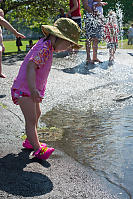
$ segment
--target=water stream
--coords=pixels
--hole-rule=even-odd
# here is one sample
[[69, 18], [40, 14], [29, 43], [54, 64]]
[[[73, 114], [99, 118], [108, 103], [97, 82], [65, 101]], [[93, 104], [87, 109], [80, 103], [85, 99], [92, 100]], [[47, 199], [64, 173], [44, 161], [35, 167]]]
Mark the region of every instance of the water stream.
[[[116, 59], [114, 65], [108, 67], [108, 54], [107, 50], [100, 50], [98, 56], [104, 61], [102, 64], [88, 65], [87, 67], [85, 63], [86, 55], [85, 51], [81, 51], [76, 54], [68, 56], [64, 54], [56, 55], [53, 64], [53, 70], [61, 71], [63, 75], [74, 75], [70, 81], [72, 88], [66, 86], [64, 90], [70, 89], [66, 101], [62, 100], [62, 104], [59, 102], [54, 108], [43, 115], [41, 119], [48, 128], [47, 131], [41, 131], [42, 139], [46, 141], [56, 148], [59, 148], [80, 163], [95, 170], [100, 176], [104, 176], [111, 185], [118, 188], [117, 193], [120, 199], [125, 199], [132, 198], [133, 194], [133, 190], [132, 186], [133, 182], [132, 174], [133, 164], [133, 106], [133, 100], [132, 96], [133, 90], [133, 83], [132, 50], [118, 50], [116, 54]], [[131, 95], [131, 97], [120, 101], [115, 101], [120, 97], [120, 93], [124, 96]], [[49, 137], [47, 132], [50, 127], [54, 127]], [[81, 87], [81, 81], [83, 85]]]

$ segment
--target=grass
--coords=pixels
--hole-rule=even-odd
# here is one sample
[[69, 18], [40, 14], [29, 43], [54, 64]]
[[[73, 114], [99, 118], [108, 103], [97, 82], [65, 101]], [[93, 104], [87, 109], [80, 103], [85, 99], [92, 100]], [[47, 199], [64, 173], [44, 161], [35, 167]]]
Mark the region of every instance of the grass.
[[[16, 40], [12, 40], [10, 41], [5, 41], [3, 42], [5, 47], [5, 54], [8, 53], [6, 54], [11, 53], [17, 53], [17, 51]], [[129, 39], [124, 39], [123, 41], [119, 41], [119, 48], [126, 49], [133, 49], [133, 45], [129, 45], [127, 44], [128, 40]], [[27, 40], [22, 40], [22, 42], [23, 46], [21, 46], [21, 50], [24, 52], [26, 51], [26, 45], [30, 44], [29, 43], [29, 41]], [[104, 42], [100, 42], [99, 44], [99, 48], [106, 48], [106, 43]], [[83, 49], [85, 49], [85, 39], [81, 39], [79, 42], [79, 44], [83, 45]], [[39, 40], [33, 40], [33, 43], [35, 43]]]
[[[5, 48], [5, 53], [16, 53], [18, 50], [16, 44], [16, 40], [12, 40], [8, 41], [3, 41]], [[21, 50], [24, 51], [26, 51], [26, 45], [30, 44], [29, 43], [29, 40], [22, 40], [22, 45], [24, 46], [21, 46]], [[33, 40], [33, 43], [35, 43], [39, 40]]]
[[[120, 49], [133, 49], [133, 45], [128, 45], [128, 39], [122, 39], [124, 40], [119, 40], [118, 45]], [[100, 42], [99, 44], [99, 48], [100, 48], [103, 49], [101, 48], [106, 48], [106, 42]], [[82, 47], [85, 48], [85, 39], [81, 39], [79, 43], [79, 44], [84, 46]]]

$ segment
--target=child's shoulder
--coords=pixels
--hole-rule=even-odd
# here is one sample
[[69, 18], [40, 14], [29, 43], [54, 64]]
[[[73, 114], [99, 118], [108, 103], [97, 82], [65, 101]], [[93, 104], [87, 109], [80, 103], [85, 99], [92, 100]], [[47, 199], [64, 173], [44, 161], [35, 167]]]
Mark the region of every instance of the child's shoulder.
[[52, 44], [50, 40], [44, 40], [43, 43], [43, 47], [48, 49], [51, 50], [52, 50]]
[[51, 45], [52, 45], [50, 40], [45, 40], [45, 38], [41, 38], [36, 44], [37, 46], [41, 45], [39, 46], [46, 47], [51, 47]]
[[50, 40], [46, 40], [43, 38], [42, 38], [31, 48], [34, 49], [39, 49], [37, 50], [41, 49], [40, 50], [43, 48], [51, 48], [51, 41]]

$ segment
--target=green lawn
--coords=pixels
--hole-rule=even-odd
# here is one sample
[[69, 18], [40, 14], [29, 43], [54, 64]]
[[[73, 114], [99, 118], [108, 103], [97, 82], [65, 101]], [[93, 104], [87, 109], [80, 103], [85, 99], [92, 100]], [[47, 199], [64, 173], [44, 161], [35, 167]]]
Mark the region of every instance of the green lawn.
[[[128, 39], [124, 39], [122, 42], [121, 40], [117, 43], [119, 44], [119, 48], [124, 49], [133, 49], [133, 45], [128, 45], [127, 42], [128, 44]], [[106, 42], [100, 42], [99, 44], [99, 48], [106, 48]], [[81, 39], [79, 43], [81, 46], [82, 44], [84, 49], [85, 47], [85, 39]]]
[[[9, 41], [5, 41], [3, 42], [5, 47], [5, 53], [17, 53], [17, 51], [16, 40], [13, 40]], [[119, 41], [119, 48], [128, 49], [133, 49], [133, 45], [127, 45], [128, 40], [126, 39], [122, 40], [124, 41]], [[29, 41], [27, 40], [22, 40], [22, 42], [23, 46], [21, 46], [21, 50], [25, 52], [26, 50], [26, 45], [30, 44], [29, 43]], [[99, 48], [106, 48], [106, 43], [104, 42], [100, 42], [99, 44]], [[85, 49], [85, 40], [83, 39], [81, 39], [79, 43], [79, 44], [83, 45], [83, 49]], [[38, 40], [33, 40], [33, 43], [36, 43], [37, 41]]]
[[[9, 41], [3, 41], [5, 48], [5, 53], [17, 52], [16, 40], [13, 40]], [[22, 45], [24, 46], [21, 46], [21, 50], [24, 51], [26, 51], [26, 44], [27, 46], [29, 44], [29, 40], [22, 40]], [[39, 40], [33, 40], [33, 43], [35, 43]]]

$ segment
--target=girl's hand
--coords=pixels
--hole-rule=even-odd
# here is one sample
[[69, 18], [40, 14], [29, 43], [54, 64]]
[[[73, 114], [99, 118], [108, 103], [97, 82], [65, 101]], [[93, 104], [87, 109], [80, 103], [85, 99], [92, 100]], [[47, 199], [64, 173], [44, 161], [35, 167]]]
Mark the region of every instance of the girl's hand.
[[31, 92], [31, 97], [33, 101], [33, 102], [38, 103], [42, 101], [42, 99], [40, 95], [38, 90], [37, 89], [33, 89]]

